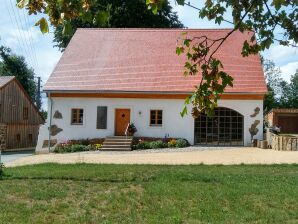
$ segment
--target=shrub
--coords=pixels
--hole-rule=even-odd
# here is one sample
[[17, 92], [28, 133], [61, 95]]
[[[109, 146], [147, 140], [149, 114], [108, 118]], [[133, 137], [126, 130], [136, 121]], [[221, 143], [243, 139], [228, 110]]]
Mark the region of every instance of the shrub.
[[0, 163], [0, 180], [4, 175], [4, 169], [5, 167], [3, 163]]
[[76, 145], [72, 145], [71, 148], [71, 152], [74, 152], [87, 151], [88, 147], [84, 145], [80, 145], [78, 144]]
[[82, 145], [86, 146], [90, 145], [90, 142], [88, 138], [86, 139], [81, 139], [79, 140], [79, 144]]
[[172, 139], [167, 143], [169, 148], [173, 148], [176, 147], [177, 142], [176, 139]]
[[176, 142], [176, 147], [179, 148], [183, 148], [188, 146], [188, 144], [187, 140], [183, 139], [178, 139]]
[[156, 141], [150, 142], [150, 148], [154, 149], [163, 148], [167, 147], [167, 144], [160, 140]]
[[142, 142], [137, 143], [135, 148], [138, 149], [150, 149], [151, 148], [150, 143], [151, 142], [146, 142], [140, 141]]
[[66, 153], [73, 152], [86, 151], [88, 150], [88, 146], [77, 144], [63, 143], [61, 143], [57, 145], [53, 151], [53, 152], [58, 153]]

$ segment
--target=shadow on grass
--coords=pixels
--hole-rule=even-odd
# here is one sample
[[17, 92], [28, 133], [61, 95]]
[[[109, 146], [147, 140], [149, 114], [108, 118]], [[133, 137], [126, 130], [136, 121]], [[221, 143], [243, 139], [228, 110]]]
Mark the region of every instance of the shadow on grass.
[[153, 181], [157, 178], [154, 176], [144, 178], [134, 177], [133, 177], [129, 179], [101, 179], [87, 178], [67, 177], [53, 177], [49, 176], [39, 177], [21, 177], [17, 176], [7, 175], [4, 174], [1, 178], [0, 176], [0, 181], [17, 180], [59, 180], [66, 181], [85, 182], [104, 183], [124, 183], [143, 182], [148, 182]]

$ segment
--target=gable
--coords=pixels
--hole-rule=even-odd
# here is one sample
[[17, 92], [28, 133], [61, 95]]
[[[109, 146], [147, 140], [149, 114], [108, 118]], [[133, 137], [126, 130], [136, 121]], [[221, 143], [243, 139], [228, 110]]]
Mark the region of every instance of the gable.
[[[12, 80], [0, 88], [0, 123], [13, 124], [40, 124], [44, 123], [44, 121], [36, 107], [32, 102], [30, 98], [21, 85], [14, 77]], [[28, 116], [28, 118], [24, 119], [24, 110], [26, 110], [25, 112]]]

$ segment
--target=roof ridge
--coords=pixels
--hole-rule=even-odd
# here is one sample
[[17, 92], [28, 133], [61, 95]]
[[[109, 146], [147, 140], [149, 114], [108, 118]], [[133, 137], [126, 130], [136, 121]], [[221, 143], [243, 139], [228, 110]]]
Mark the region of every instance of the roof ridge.
[[215, 32], [222, 31], [226, 31], [234, 29], [232, 28], [189, 28], [191, 29], [187, 28], [76, 28], [79, 30], [85, 30], [104, 31], [120, 31], [118, 30], [125, 31], [166, 31], [170, 32], [179, 31], [217, 31]]

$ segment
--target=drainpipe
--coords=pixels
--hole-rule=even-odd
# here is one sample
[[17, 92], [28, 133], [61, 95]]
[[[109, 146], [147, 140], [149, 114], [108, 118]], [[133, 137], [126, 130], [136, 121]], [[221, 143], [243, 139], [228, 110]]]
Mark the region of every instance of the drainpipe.
[[49, 129], [48, 144], [48, 148], [50, 154], [51, 146], [51, 134], [52, 118], [52, 109], [53, 101], [49, 92], [50, 109], [49, 114], [49, 127], [48, 131]]

